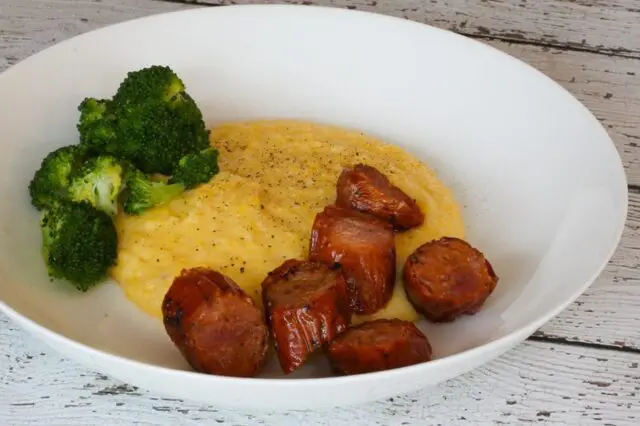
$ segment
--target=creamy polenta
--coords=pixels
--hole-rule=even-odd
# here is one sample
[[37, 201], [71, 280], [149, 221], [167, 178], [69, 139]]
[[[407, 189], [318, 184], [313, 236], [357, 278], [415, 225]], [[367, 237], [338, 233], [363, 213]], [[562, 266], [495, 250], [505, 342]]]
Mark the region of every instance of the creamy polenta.
[[460, 209], [450, 191], [428, 167], [403, 150], [356, 131], [305, 122], [280, 120], [230, 123], [212, 129], [211, 144], [220, 151], [220, 172], [209, 183], [187, 192], [167, 205], [153, 209], [137, 217], [121, 213], [116, 217], [119, 245], [117, 264], [111, 271], [111, 275], [120, 285], [129, 299], [148, 314], [161, 318], [161, 303], [174, 278], [183, 269], [205, 265], [231, 277], [260, 304], [260, 284], [268, 273], [288, 258], [306, 259], [311, 228], [316, 214], [335, 201], [337, 178], [344, 167], [359, 163], [369, 164], [386, 174], [390, 181], [416, 200], [426, 217], [423, 226], [396, 235], [398, 278], [393, 298], [385, 308], [372, 316], [357, 318], [356, 322], [372, 318], [397, 318], [412, 321], [419, 317], [406, 299], [399, 277], [406, 257], [421, 244], [441, 236], [464, 237], [464, 227]]

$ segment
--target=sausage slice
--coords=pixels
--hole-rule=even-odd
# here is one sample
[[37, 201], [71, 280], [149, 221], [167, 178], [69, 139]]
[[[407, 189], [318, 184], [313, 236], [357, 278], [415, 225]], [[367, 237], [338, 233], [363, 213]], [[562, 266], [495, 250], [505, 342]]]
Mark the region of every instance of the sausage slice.
[[287, 261], [269, 274], [262, 284], [264, 305], [266, 310], [267, 321], [282, 370], [287, 374], [301, 366], [308, 358], [310, 354], [322, 346], [329, 343], [349, 325], [351, 314], [346, 283], [339, 267], [331, 268], [325, 264], [291, 259]]
[[407, 258], [403, 272], [404, 287], [408, 298], [417, 311], [433, 322], [449, 322], [464, 314], [474, 314], [480, 309], [497, 284], [498, 278], [489, 262], [482, 253], [461, 239], [450, 237], [445, 237], [423, 245]]
[[175, 279], [165, 296], [162, 307], [165, 328], [173, 343], [177, 346], [188, 363], [198, 372], [228, 376], [248, 377], [255, 376], [262, 368], [266, 359], [268, 335], [268, 331], [262, 311], [255, 303], [237, 284], [227, 277], [215, 271], [203, 268], [194, 268], [189, 270], [184, 270]]
[[343, 333], [328, 347], [327, 356], [332, 367], [338, 374], [349, 375], [360, 374], [397, 368], [430, 361], [432, 357], [432, 348], [426, 336], [411, 322], [395, 319], [379, 319], [354, 326]]
[[424, 221], [424, 215], [414, 200], [400, 189], [392, 184], [386, 176], [373, 167], [367, 165], [360, 164], [344, 169], [337, 182], [337, 195], [336, 202], [338, 206], [351, 208], [374, 215], [391, 223], [396, 230], [403, 230], [422, 225]]
[[318, 261], [331, 265], [336, 263], [340, 264], [347, 281], [353, 311], [358, 314], [372, 314], [385, 306], [392, 296], [396, 270], [396, 254], [393, 230], [390, 224], [372, 216], [353, 210], [330, 205], [316, 216], [312, 229], [309, 258], [313, 261]]

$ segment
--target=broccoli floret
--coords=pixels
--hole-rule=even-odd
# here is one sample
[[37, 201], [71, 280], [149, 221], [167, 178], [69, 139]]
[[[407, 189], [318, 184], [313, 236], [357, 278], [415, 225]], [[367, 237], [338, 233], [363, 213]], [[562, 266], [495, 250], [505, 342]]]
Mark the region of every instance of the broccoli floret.
[[112, 216], [116, 214], [118, 210], [118, 197], [124, 185], [124, 170], [123, 166], [119, 160], [110, 156], [99, 156], [88, 159], [79, 170], [72, 174], [71, 183], [69, 189], [69, 198], [73, 201], [87, 201], [94, 207]]
[[186, 155], [206, 149], [209, 145], [209, 132], [206, 128], [201, 111], [193, 99], [186, 93], [184, 84], [169, 67], [153, 66], [128, 73], [111, 102], [106, 104], [101, 116], [99, 103], [95, 106], [86, 100], [78, 128], [81, 134], [82, 143], [100, 153], [112, 155], [130, 162], [145, 174], [158, 173], [171, 176], [180, 159]]
[[128, 167], [125, 173], [125, 184], [127, 188], [127, 195], [124, 204], [124, 210], [127, 214], [134, 215], [138, 215], [147, 210], [167, 203], [179, 196], [185, 191], [185, 186], [181, 184], [170, 184], [160, 181], [153, 181], [146, 175], [139, 170], [132, 167]]
[[74, 145], [59, 148], [49, 153], [42, 161], [40, 167], [36, 172], [29, 185], [29, 189], [32, 205], [40, 211], [56, 200], [65, 199], [68, 194], [68, 187], [70, 183], [70, 176], [75, 168], [84, 160], [85, 152], [81, 147]]
[[112, 152], [118, 145], [118, 136], [116, 132], [117, 122], [115, 113], [112, 101], [108, 100], [91, 98], [85, 98], [81, 103], [78, 108], [80, 112], [80, 118], [77, 127], [80, 134], [80, 141], [83, 146], [91, 148], [91, 151], [97, 153]]
[[120, 105], [135, 104], [143, 103], [149, 100], [160, 101], [172, 104], [178, 104], [184, 100], [185, 90], [185, 86], [183, 82], [171, 68], [164, 66], [150, 66], [150, 67], [135, 71], [129, 72], [124, 80], [120, 85], [117, 92], [113, 98], [114, 101]]
[[218, 157], [218, 151], [212, 148], [208, 148], [198, 153], [187, 155], [181, 159], [169, 183], [180, 183], [184, 185], [186, 189], [191, 189], [197, 186], [208, 182], [219, 172]]
[[53, 278], [64, 279], [72, 283], [79, 290], [85, 292], [105, 278], [110, 267], [115, 265], [117, 257], [117, 234], [113, 221], [107, 214], [96, 209], [86, 202], [76, 202], [62, 201], [53, 203], [43, 211], [41, 218], [42, 242], [42, 250], [49, 274]]

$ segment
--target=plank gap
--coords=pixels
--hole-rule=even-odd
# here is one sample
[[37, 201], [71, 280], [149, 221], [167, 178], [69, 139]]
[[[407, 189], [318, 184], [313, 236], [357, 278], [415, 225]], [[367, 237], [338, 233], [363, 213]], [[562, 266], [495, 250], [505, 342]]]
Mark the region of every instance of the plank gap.
[[197, 6], [215, 7], [233, 5], [233, 3], [227, 3], [220, 1], [222, 2], [217, 4], [211, 3], [205, 3], [198, 0], [151, 0], [154, 1], [169, 3], [172, 3], [185, 4]]
[[[524, 40], [505, 37], [467, 33], [457, 30], [451, 29], [450, 31], [470, 38], [479, 40], [496, 41], [504, 42], [510, 44], [517, 45], [534, 46], [544, 48], [550, 48], [567, 51], [581, 52], [609, 57], [617, 57], [631, 59], [640, 59], [640, 54], [627, 49], [597, 49], [588, 47], [577, 46], [573, 44], [553, 43], [530, 40]], [[161, 1], [182, 2], [182, 0], [154, 0]], [[204, 4], [208, 6], [215, 6], [210, 4]]]
[[540, 332], [536, 332], [534, 335], [530, 336], [527, 340], [535, 342], [540, 342], [551, 343], [559, 345], [582, 347], [601, 350], [609, 350], [636, 354], [640, 354], [640, 348], [625, 345], [622, 341], [620, 345], [616, 345], [601, 343], [597, 343], [571, 340], [567, 337], [562, 337], [550, 335]]

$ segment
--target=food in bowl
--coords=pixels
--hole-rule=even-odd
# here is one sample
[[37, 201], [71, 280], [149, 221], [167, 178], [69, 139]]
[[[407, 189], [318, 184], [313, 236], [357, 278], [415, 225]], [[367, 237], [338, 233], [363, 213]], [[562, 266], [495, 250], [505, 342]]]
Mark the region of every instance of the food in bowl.
[[409, 300], [416, 310], [432, 322], [448, 322], [463, 314], [473, 314], [482, 306], [497, 284], [498, 279], [491, 265], [481, 252], [462, 240], [449, 237], [444, 237], [438, 240], [428, 242], [419, 247], [414, 253], [407, 258], [403, 271], [404, 288]]
[[360, 314], [374, 314], [384, 307], [392, 297], [396, 273], [396, 254], [393, 228], [390, 224], [376, 217], [354, 210], [330, 205], [317, 215], [311, 232], [310, 259], [330, 264], [334, 263], [340, 265], [346, 277], [350, 290], [350, 304], [354, 312]]
[[[163, 321], [168, 336], [194, 370], [210, 374], [248, 377], [260, 375], [271, 344], [286, 375], [301, 367], [315, 352], [324, 351], [338, 374], [358, 374], [430, 361], [431, 348], [427, 337], [411, 324], [422, 316], [434, 322], [453, 321], [460, 315], [477, 313], [499, 280], [482, 253], [465, 242], [463, 217], [451, 192], [428, 167], [406, 151], [354, 130], [296, 120], [265, 120], [225, 123], [206, 130], [202, 114], [180, 79], [169, 67], [153, 66], [129, 73], [111, 99], [86, 98], [79, 106], [80, 143], [59, 149], [46, 156], [29, 187], [33, 206], [43, 212], [43, 252], [52, 277], [64, 279], [85, 292], [111, 275], [134, 305]], [[77, 222], [78, 231], [70, 231], [63, 225]], [[71, 212], [83, 210], [80, 222]]]
[[424, 221], [424, 214], [414, 200], [389, 181], [386, 176], [373, 167], [361, 164], [357, 164], [344, 170], [338, 179], [337, 188], [336, 205], [353, 209], [370, 214], [388, 222], [397, 230], [403, 230], [422, 225]]
[[430, 361], [432, 354], [431, 345], [426, 337], [412, 322], [395, 319], [379, 319], [351, 327], [332, 341], [327, 350], [327, 357], [333, 369], [339, 374], [347, 375], [360, 374], [397, 368]]
[[[184, 84], [169, 67], [151, 66], [128, 74], [112, 99], [85, 98], [79, 106], [80, 115], [77, 127], [80, 134], [80, 143], [56, 149], [45, 157], [28, 186], [33, 206], [42, 212], [43, 252], [51, 277], [72, 281], [79, 290], [85, 291], [104, 280], [117, 259], [112, 249], [115, 226], [111, 218], [121, 207], [126, 214], [136, 215], [168, 202], [185, 191], [210, 180], [219, 170], [217, 161], [218, 151], [210, 148], [202, 114], [193, 99], [186, 93]], [[99, 242], [97, 253], [95, 241], [108, 234], [110, 246]], [[78, 205], [84, 206], [85, 214], [80, 217], [73, 214], [79, 211]], [[171, 173], [171, 178], [163, 178], [167, 173]]]
[[166, 295], [162, 306], [165, 328], [172, 341], [179, 349], [187, 361], [195, 370], [207, 373], [243, 377], [249, 377], [258, 373], [264, 365], [266, 359], [268, 332], [260, 309], [253, 300], [232, 280], [213, 270], [202, 268], [193, 268], [183, 271], [174, 281]]
[[346, 280], [339, 264], [330, 266], [324, 263], [290, 259], [268, 274], [261, 286], [267, 323], [271, 331], [273, 343], [283, 372], [288, 374], [302, 366], [313, 352], [329, 344], [349, 326], [352, 314], [348, 289]]
[[[317, 215], [336, 200], [337, 181], [343, 170], [358, 164], [366, 164], [388, 177], [389, 181], [412, 197], [425, 215], [424, 224], [394, 234], [397, 272], [410, 253], [425, 242], [445, 236], [464, 238], [464, 224], [460, 208], [450, 191], [429, 168], [406, 151], [355, 130], [296, 120], [258, 120], [222, 123], [211, 128], [211, 148], [219, 151], [219, 173], [208, 182], [183, 193], [169, 202], [139, 215], [131, 215], [122, 210], [114, 217], [119, 245], [117, 265], [109, 271], [131, 301], [150, 315], [161, 318], [160, 306], [173, 278], [183, 269], [196, 265], [207, 266], [230, 277], [260, 304], [262, 299], [260, 286], [266, 275], [288, 259], [302, 259], [307, 256], [311, 242], [310, 233]], [[355, 315], [353, 322], [380, 317], [396, 317], [414, 322], [420, 316], [406, 299], [398, 272], [393, 289], [393, 297], [383, 309], [371, 315]]]

